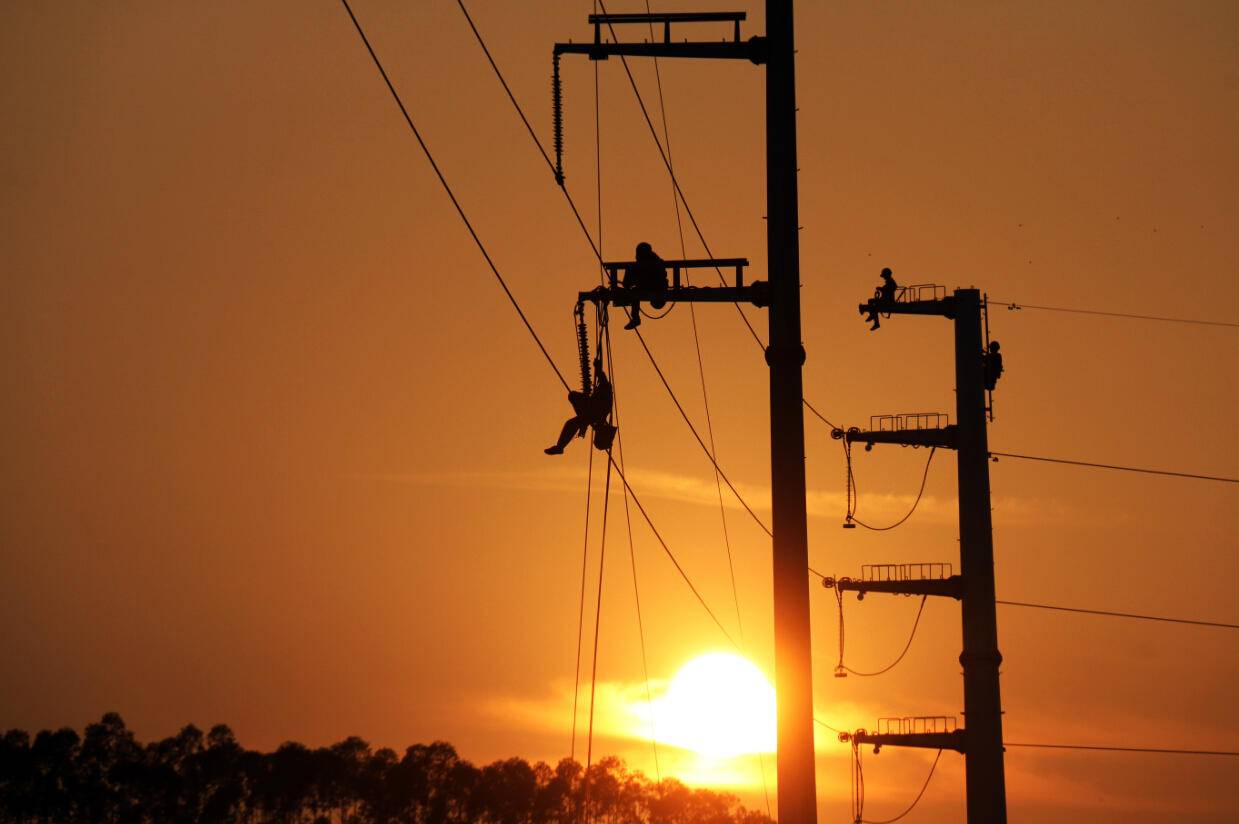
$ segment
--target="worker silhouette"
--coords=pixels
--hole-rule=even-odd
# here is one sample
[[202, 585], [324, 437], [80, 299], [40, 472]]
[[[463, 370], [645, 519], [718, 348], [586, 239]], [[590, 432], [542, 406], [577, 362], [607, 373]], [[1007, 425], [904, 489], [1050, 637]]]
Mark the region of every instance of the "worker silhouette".
[[987, 354], [983, 355], [985, 370], [985, 388], [990, 391], [994, 390], [997, 382], [1004, 370], [1002, 356], [1000, 352], [1000, 345], [998, 341], [992, 341], [989, 345]]
[[601, 367], [601, 363], [596, 361], [594, 366], [596, 375], [593, 390], [588, 394], [569, 390], [568, 397], [575, 414], [565, 422], [556, 444], [543, 450], [549, 455], [563, 454], [565, 446], [575, 437], [583, 437], [588, 427], [592, 427], [594, 432], [593, 445], [601, 451], [609, 450], [617, 430], [609, 421], [613, 400], [613, 391], [608, 379]]
[[[666, 268], [663, 259], [654, 252], [649, 242], [641, 242], [635, 247], [635, 264], [625, 270], [622, 286], [626, 289], [632, 289], [665, 293], [668, 287]], [[631, 317], [624, 329], [634, 329], [641, 324], [640, 300], [633, 300], [631, 311]], [[666, 304], [664, 299], [656, 297], [649, 302], [657, 310]]]
[[880, 274], [883, 281], [882, 285], [875, 291], [875, 298], [869, 301], [866, 308], [861, 309], [862, 314], [867, 311], [866, 321], [873, 322], [870, 331], [877, 330], [880, 326], [878, 315], [883, 306], [889, 305], [895, 302], [898, 286], [890, 268], [883, 268]]

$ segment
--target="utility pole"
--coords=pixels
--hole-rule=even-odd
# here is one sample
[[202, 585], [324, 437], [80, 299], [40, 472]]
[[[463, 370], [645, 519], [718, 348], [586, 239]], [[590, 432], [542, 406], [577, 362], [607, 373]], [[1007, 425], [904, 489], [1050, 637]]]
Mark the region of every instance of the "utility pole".
[[793, 5], [791, 0], [766, 0], [767, 47], [766, 94], [768, 271], [770, 280], [769, 341], [766, 357], [770, 369], [771, 475], [773, 519], [773, 589], [778, 730], [777, 740], [778, 816], [781, 823], [816, 822], [815, 765], [808, 562], [802, 372], [805, 355], [801, 337], [799, 279], [797, 159]]
[[[597, 61], [613, 55], [744, 59], [766, 67], [768, 283], [743, 287], [737, 266], [737, 289], [747, 290], [741, 298], [769, 308], [769, 343], [765, 356], [770, 369], [771, 455], [775, 669], [778, 720], [777, 741], [778, 817], [781, 824], [816, 824], [816, 792], [806, 510], [802, 370], [805, 358], [800, 325], [794, 26], [792, 0], [766, 0], [767, 36], [740, 40], [742, 12], [590, 15], [594, 30], [593, 43], [555, 45], [556, 147], [560, 145], [558, 58], [561, 54], [582, 53]], [[580, 294], [578, 299], [630, 306], [633, 300], [668, 299], [668, 292], [648, 294], [616, 287], [616, 273], [630, 262], [603, 263], [610, 274], [610, 286]], [[732, 22], [733, 39], [720, 42], [672, 42], [670, 29], [674, 22]], [[603, 42], [602, 28], [622, 24], [662, 25], [662, 41], [635, 43]], [[705, 296], [709, 289], [682, 290], [678, 287], [678, 270], [701, 261], [666, 261], [677, 272], [674, 300], [738, 299]], [[562, 163], [557, 162], [557, 179], [563, 182]]]
[[866, 450], [879, 443], [948, 448], [957, 451], [958, 496], [961, 574], [949, 575], [949, 564], [878, 565], [866, 568], [861, 580], [826, 578], [823, 584], [863, 595], [869, 592], [947, 596], [961, 601], [963, 650], [958, 658], [963, 668], [965, 728], [955, 730], [950, 719], [921, 717], [879, 719], [878, 733], [859, 731], [841, 736], [858, 744], [924, 747], [959, 751], [965, 756], [967, 820], [970, 824], [1005, 824], [1006, 814], [999, 670], [1002, 658], [998, 651], [987, 435], [987, 354], [982, 328], [983, 299], [977, 289], [956, 289], [949, 298], [941, 286], [919, 285], [904, 288], [892, 302], [875, 299], [861, 306], [862, 311], [875, 310], [891, 314], [939, 315], [954, 321], [957, 424], [949, 425], [946, 415], [930, 414], [883, 416], [871, 422], [869, 431], [835, 429], [833, 437], [866, 444]]

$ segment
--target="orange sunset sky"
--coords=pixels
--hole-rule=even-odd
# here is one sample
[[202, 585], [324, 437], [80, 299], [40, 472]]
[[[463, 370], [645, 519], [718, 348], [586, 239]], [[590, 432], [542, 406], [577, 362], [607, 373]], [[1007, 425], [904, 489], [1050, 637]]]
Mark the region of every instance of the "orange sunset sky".
[[[331, 743], [354, 733], [381, 747], [445, 739], [476, 763], [512, 755], [554, 761], [569, 754], [588, 452], [578, 440], [558, 459], [542, 455], [569, 411], [560, 387], [461, 224], [337, 2], [10, 2], [0, 11], [1, 263], [0, 729], [81, 726], [115, 709], [144, 740], [224, 721], [247, 747]], [[835, 423], [864, 426], [872, 413], [954, 410], [951, 330], [941, 318], [893, 318], [872, 334], [855, 312], [887, 265], [901, 282], [977, 286], [999, 301], [1239, 322], [1239, 6], [1232, 2], [802, 2], [797, 5], [801, 258], [806, 397]], [[990, 449], [1234, 477], [1239, 474], [1237, 329], [995, 308], [989, 322], [1006, 355]], [[991, 465], [998, 598], [1237, 622], [1234, 485], [1006, 460]], [[598, 278], [591, 250], [454, 2], [356, 0], [354, 8], [470, 219], [562, 371], [575, 374], [571, 303]], [[1007, 741], [1239, 750], [1239, 638], [1233, 631], [998, 607]], [[751, 661], [773, 679], [770, 540], [725, 492], [737, 587], [734, 601], [713, 473], [633, 336], [614, 327], [614, 367], [628, 477], [664, 538], [730, 632], [741, 619]], [[595, 748], [653, 772], [632, 574], [637, 569], [652, 694], [696, 655], [730, 649], [634, 511], [632, 559], [615, 487], [603, 576]], [[746, 63], [660, 62], [676, 174], [712, 250], [766, 274], [763, 70]], [[1239, 759], [1009, 749], [1006, 758], [1010, 821], [1221, 822], [1239, 819]], [[594, 142], [594, 63], [564, 58], [567, 188], [596, 227], [595, 145], [600, 145], [604, 256], [627, 260], [642, 239], [666, 258], [682, 257], [669, 181], [618, 60], [598, 64], [601, 136]], [[816, 714], [838, 728], [873, 727], [878, 716], [961, 714], [959, 605], [932, 599], [904, 663], [882, 678], [832, 678], [839, 647], [834, 595], [812, 582]], [[859, 575], [860, 564], [958, 560], [953, 454], [936, 457], [917, 514], [893, 532], [843, 531], [844, 462], [826, 426], [806, 418], [810, 564], [831, 575]], [[732, 307], [703, 305], [695, 311], [719, 463], [765, 520], [769, 517], [767, 365]], [[549, 146], [551, 44], [588, 38], [591, 2], [470, 2], [469, 9], [539, 137]], [[880, 596], [846, 600], [847, 664], [862, 671], [886, 666], [907, 640], [918, 601]], [[886, 524], [909, 509], [927, 453], [880, 447], [855, 456], [862, 519]], [[641, 330], [700, 431], [706, 418], [687, 306]], [[903, 810], [925, 778], [933, 752], [890, 749], [865, 757], [868, 816], [883, 819]], [[695, 784], [726, 787], [764, 811], [756, 756], [708, 760], [664, 742], [660, 769]], [[818, 729], [820, 820], [847, 820], [850, 749]], [[954, 822], [963, 818], [963, 759], [946, 752], [913, 821]], [[763, 3], [656, 3], [657, 10], [747, 10], [746, 35], [764, 32]], [[587, 601], [596, 597], [601, 506], [596, 473]], [[657, 118], [654, 64], [633, 60], [634, 77]], [[687, 257], [705, 256], [687, 225]], [[746, 310], [764, 337], [765, 311]]]

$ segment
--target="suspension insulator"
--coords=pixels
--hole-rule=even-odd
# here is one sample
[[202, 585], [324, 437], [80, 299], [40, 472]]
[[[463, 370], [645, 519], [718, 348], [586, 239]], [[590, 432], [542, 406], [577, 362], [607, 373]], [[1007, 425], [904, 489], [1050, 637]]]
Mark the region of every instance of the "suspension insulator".
[[553, 117], [553, 140], [555, 155], [555, 168], [554, 173], [557, 184], [562, 187], [564, 183], [563, 160], [563, 124], [562, 101], [562, 86], [560, 76], [560, 55], [556, 52], [553, 56], [552, 89]]
[[589, 346], [586, 322], [585, 321], [583, 304], [578, 303], [574, 313], [576, 317], [576, 327], [582, 392], [587, 395], [591, 393], [592, 384], [591, 379]]

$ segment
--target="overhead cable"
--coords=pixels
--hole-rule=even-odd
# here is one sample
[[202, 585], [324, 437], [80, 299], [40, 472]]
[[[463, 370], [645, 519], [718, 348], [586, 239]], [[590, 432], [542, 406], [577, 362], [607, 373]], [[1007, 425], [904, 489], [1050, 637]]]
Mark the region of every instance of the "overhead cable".
[[[621, 467], [615, 465], [615, 469], [632, 500], [645, 520], [647, 524], [681, 576], [703, 608], [731, 645], [739, 649], [739, 645], [726, 629], [689, 577], [655, 526], [652, 520], [627, 480]], [[615, 464], [614, 458], [609, 457], [610, 463]]]
[[850, 674], [863, 677], [873, 677], [882, 675], [890, 671], [903, 660], [910, 648], [915, 637], [927, 598], [923, 595], [909, 635], [904, 647], [895, 660], [885, 667], [876, 671], [868, 672], [859, 671], [851, 668], [842, 663], [842, 643], [843, 629], [842, 590], [836, 588], [839, 601], [841, 651], [839, 665]]
[[1063, 464], [1130, 472], [1219, 482], [1239, 484], [1239, 478], [1162, 470], [1124, 466], [1049, 457], [1000, 452], [989, 452], [991, 457], [1002, 457]]
[[1028, 309], [1103, 316], [1130, 319], [1200, 325], [1239, 328], [1239, 322], [1219, 321], [1124, 313], [1063, 307], [1036, 305], [1021, 303], [987, 300], [991, 304], [1008, 307], [1009, 310], [1017, 310]]
[[772, 537], [772, 531], [741, 495], [717, 462], [686, 412], [664, 374], [653, 357], [639, 329], [634, 330], [641, 345], [649, 357], [651, 363], [677, 409], [702, 449], [706, 453], [718, 474], [744, 508], [763, 531]]
[[1207, 621], [1160, 616], [1068, 607], [1044, 604], [1004, 600], [995, 600], [997, 604], [1022, 607], [1123, 618], [1219, 628], [1230, 629], [1239, 629], [1239, 624]]
[[1137, 753], [1202, 756], [1239, 757], [1239, 751], [1230, 751], [1137, 747], [1103, 746], [1049, 743], [1007, 742], [1003, 741], [1004, 747], [1017, 747], [1051, 749]]
[[347, 0], [340, 0], [409, 127], [448, 196], [492, 272], [544, 357], [566, 389], [571, 388], [523, 311], [505, 280], [494, 263], [445, 178], [378, 57]]

